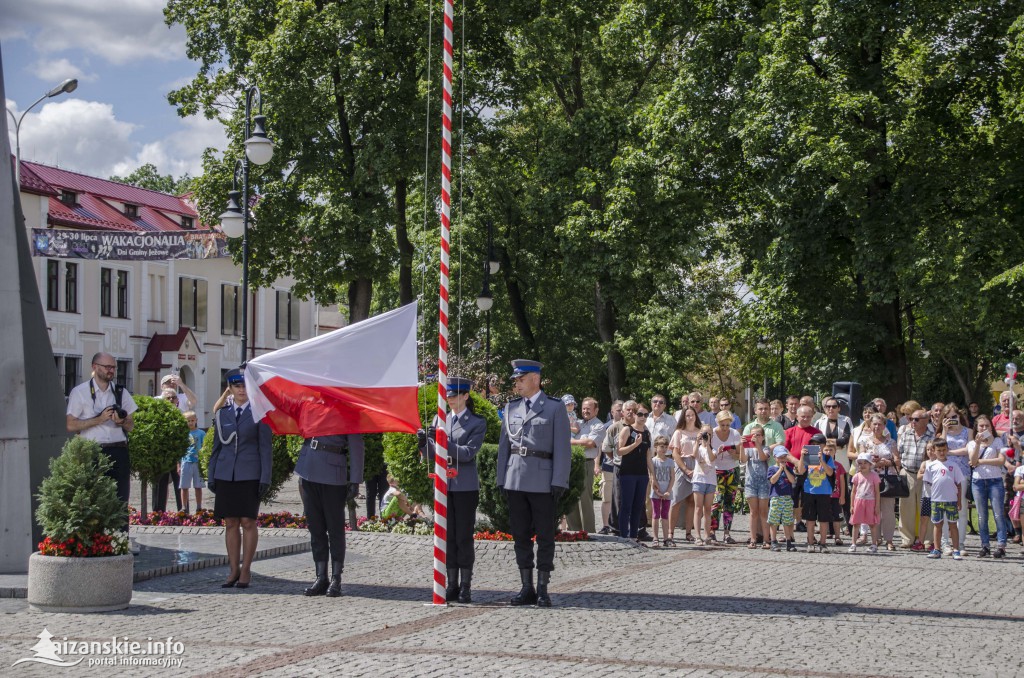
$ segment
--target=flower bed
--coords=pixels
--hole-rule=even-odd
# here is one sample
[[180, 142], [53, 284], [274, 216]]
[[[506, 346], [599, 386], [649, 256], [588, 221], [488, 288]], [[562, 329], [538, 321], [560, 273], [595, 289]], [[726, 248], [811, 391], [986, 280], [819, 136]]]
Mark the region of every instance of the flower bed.
[[81, 557], [113, 556], [127, 554], [129, 545], [127, 536], [122, 532], [108, 530], [103, 533], [93, 536], [91, 543], [87, 543], [72, 534], [67, 540], [60, 541], [48, 536], [38, 544], [40, 554], [48, 556]]
[[[212, 510], [206, 509], [196, 513], [188, 513], [184, 511], [172, 512], [155, 511], [144, 515], [131, 507], [128, 521], [133, 525], [212, 527], [222, 526], [222, 521], [215, 519]], [[266, 528], [288, 528], [307, 529], [306, 516], [293, 514], [289, 512], [278, 513], [260, 513], [257, 519], [258, 526]]]
[[434, 527], [433, 522], [423, 518], [408, 516], [400, 518], [394, 518], [384, 521], [377, 518], [368, 519], [364, 517], [358, 520], [359, 531], [374, 533], [384, 533], [426, 535], [433, 534]]
[[[512, 541], [513, 537], [508, 533], [497, 530], [479, 530], [475, 534], [473, 539], [487, 541]], [[589, 534], [584, 531], [575, 532], [565, 531], [560, 531], [555, 534], [555, 542], [572, 542], [589, 541]]]

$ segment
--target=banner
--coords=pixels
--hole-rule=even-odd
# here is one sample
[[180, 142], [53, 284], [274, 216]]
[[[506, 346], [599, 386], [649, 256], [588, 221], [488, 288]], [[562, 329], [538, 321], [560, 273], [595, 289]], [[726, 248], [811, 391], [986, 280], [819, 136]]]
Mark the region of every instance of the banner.
[[77, 230], [73, 229], [32, 229], [32, 256], [63, 258], [107, 260], [152, 260], [205, 259], [229, 257], [225, 235], [214, 231], [130, 232]]

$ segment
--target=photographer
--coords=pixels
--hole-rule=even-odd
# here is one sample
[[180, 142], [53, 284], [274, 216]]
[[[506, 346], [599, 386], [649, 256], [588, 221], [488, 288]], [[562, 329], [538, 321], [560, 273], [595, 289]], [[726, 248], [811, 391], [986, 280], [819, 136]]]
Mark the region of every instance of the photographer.
[[[116, 360], [109, 354], [101, 352], [92, 357], [92, 376], [88, 381], [78, 385], [69, 393], [66, 421], [67, 431], [99, 443], [104, 453], [113, 461], [113, 466], [107, 474], [116, 481], [118, 498], [128, 505], [130, 488], [130, 463], [126, 433], [131, 431], [134, 425], [132, 415], [138, 408], [130, 393], [120, 385], [113, 384], [116, 373]], [[123, 525], [124, 531], [128, 532], [128, 516], [126, 512]], [[133, 553], [138, 554], [138, 548], [132, 539], [131, 548]]]

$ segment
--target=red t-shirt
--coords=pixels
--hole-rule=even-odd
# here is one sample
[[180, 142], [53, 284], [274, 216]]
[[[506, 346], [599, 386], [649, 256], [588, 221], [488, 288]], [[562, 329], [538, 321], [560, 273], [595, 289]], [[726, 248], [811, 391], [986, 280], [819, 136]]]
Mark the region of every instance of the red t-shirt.
[[838, 499], [839, 497], [840, 489], [844, 483], [843, 478], [847, 472], [840, 462], [835, 462], [835, 478], [833, 484], [834, 489], [831, 497]]
[[802, 448], [808, 444], [812, 436], [822, 432], [813, 426], [801, 427], [797, 425], [786, 430], [785, 435], [785, 446], [793, 457], [799, 460], [802, 454]]

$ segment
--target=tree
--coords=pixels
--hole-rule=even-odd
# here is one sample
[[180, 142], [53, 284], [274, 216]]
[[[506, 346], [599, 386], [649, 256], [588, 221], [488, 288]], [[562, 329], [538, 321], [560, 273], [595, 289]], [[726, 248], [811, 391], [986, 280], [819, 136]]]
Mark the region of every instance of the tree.
[[177, 179], [170, 175], [160, 175], [156, 166], [151, 163], [146, 163], [124, 177], [111, 176], [110, 180], [116, 182], [174, 195], [181, 195], [189, 192], [193, 179], [187, 174]]
[[190, 444], [188, 424], [176, 406], [163, 399], [137, 395], [133, 397], [139, 409], [133, 414], [134, 425], [128, 443], [132, 471], [142, 483], [142, 505], [140, 509], [143, 514], [147, 513], [147, 486], [161, 475], [171, 470], [184, 454]]

